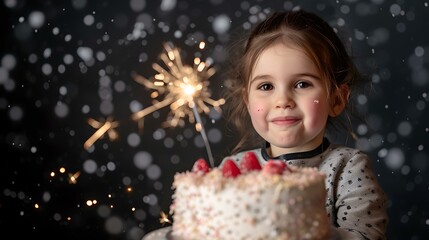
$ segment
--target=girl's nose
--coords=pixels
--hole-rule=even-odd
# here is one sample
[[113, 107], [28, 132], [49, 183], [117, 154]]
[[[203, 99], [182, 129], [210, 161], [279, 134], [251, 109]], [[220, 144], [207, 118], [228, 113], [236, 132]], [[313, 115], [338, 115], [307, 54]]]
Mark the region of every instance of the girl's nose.
[[277, 94], [276, 99], [276, 108], [280, 108], [285, 109], [289, 108], [291, 109], [295, 107], [295, 103], [293, 99], [293, 98], [290, 97], [290, 95], [282, 93], [283, 94]]

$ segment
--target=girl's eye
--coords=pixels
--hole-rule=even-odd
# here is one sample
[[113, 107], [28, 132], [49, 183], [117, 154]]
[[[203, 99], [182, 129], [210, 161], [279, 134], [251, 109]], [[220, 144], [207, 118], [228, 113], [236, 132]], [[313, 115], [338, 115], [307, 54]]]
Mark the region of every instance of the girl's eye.
[[272, 90], [273, 88], [274, 87], [270, 84], [264, 83], [266, 84], [262, 84], [258, 86], [258, 89], [265, 91]]
[[299, 82], [296, 84], [296, 88], [306, 88], [310, 86], [310, 83], [306, 82], [301, 82], [303, 81]]

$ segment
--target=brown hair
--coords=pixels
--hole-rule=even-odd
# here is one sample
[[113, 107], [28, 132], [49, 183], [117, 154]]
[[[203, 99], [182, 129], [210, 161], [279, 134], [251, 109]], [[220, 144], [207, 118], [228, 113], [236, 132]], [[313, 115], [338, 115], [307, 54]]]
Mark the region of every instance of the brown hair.
[[[342, 85], [345, 84], [350, 87], [360, 78], [359, 74], [351, 58], [347, 52], [343, 43], [331, 26], [320, 17], [312, 13], [301, 10], [286, 12], [276, 12], [260, 23], [253, 29], [244, 45], [244, 49], [238, 55], [238, 61], [235, 66], [231, 69], [230, 76], [231, 83], [226, 96], [228, 123], [230, 123], [238, 130], [239, 136], [238, 142], [232, 152], [235, 153], [242, 150], [259, 146], [264, 141], [253, 128], [251, 122], [246, 106], [248, 82], [254, 66], [260, 55], [264, 50], [276, 43], [284, 43], [302, 50], [312, 61], [315, 65], [321, 77], [324, 81], [327, 94], [332, 93]], [[334, 119], [330, 117], [328, 119], [328, 125], [335, 127], [332, 123]], [[347, 101], [348, 96], [344, 96], [339, 99], [341, 101]], [[346, 124], [340, 123], [343, 127]]]

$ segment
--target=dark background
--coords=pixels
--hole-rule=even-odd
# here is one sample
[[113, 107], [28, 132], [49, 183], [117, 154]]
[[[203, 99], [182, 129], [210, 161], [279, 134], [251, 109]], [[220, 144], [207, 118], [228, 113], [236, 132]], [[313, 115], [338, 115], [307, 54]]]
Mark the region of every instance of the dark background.
[[[229, 64], [230, 47], [259, 19], [265, 17], [268, 10], [289, 10], [298, 6], [318, 14], [338, 30], [351, 46], [357, 63], [372, 87], [354, 97], [352, 101], [366, 121], [353, 126], [359, 140], [340, 143], [357, 147], [371, 154], [374, 169], [389, 198], [389, 212], [388, 239], [429, 239], [428, 148], [429, 122], [428, 111], [429, 1], [382, 0], [362, 1], [348, 0], [328, 1], [289, 1], [163, 0], [94, 1], [84, 0], [57, 1], [1, 0], [0, 5], [1, 14], [0, 65], [0, 148], [0, 229], [1, 239], [24, 239], [40, 237], [48, 239], [140, 239], [146, 233], [165, 226], [159, 222], [160, 211], [167, 212], [171, 199], [171, 185], [174, 173], [189, 169], [198, 157], [208, 157], [200, 135], [189, 122], [184, 127], [164, 128], [160, 124], [166, 120], [169, 109], [165, 107], [146, 117], [143, 130], [130, 118], [133, 112], [151, 105], [149, 91], [133, 80], [132, 74], [137, 73], [148, 78], [157, 73], [151, 68], [152, 63], [159, 62], [158, 56], [163, 50], [163, 43], [169, 41], [181, 49], [186, 63], [190, 64], [195, 55], [211, 61], [217, 72], [209, 81], [213, 99], [219, 99], [226, 80], [225, 72]], [[213, 112], [202, 115], [216, 162], [231, 149], [234, 136], [227, 130], [223, 116]], [[112, 142], [106, 137], [97, 141], [91, 149], [85, 150], [82, 145], [96, 130], [86, 123], [89, 117], [103, 122], [108, 115], [120, 123], [116, 129], [120, 138]], [[75, 184], [69, 182], [69, 174], [81, 173]], [[206, 48], [200, 51], [197, 44], [201, 41], [206, 42]]]

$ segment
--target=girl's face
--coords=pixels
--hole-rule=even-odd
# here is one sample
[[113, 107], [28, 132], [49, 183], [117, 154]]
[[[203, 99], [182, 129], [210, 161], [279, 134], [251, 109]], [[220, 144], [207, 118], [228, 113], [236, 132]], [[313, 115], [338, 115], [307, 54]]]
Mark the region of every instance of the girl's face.
[[271, 46], [264, 50], [257, 61], [249, 80], [247, 105], [253, 126], [260, 136], [271, 144], [271, 156], [274, 157], [285, 153], [307, 151], [314, 149], [321, 144], [328, 116], [332, 111], [325, 86], [320, 78], [316, 67], [303, 51], [279, 43]]

